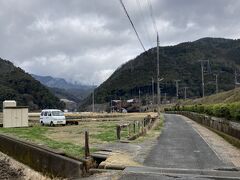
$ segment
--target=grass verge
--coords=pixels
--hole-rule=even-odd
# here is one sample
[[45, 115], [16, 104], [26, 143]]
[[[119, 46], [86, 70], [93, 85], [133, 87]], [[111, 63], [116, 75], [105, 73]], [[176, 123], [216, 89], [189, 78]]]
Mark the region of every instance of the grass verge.
[[46, 147], [61, 151], [70, 156], [78, 157], [79, 158], [83, 156], [84, 150], [82, 146], [77, 145], [70, 143], [62, 142], [53, 140], [47, 137], [46, 136], [46, 132], [48, 131], [49, 127], [35, 126], [36, 127], [20, 128], [0, 128], [0, 133], [16, 137], [20, 139], [25, 140], [31, 142], [37, 143], [38, 145], [42, 145]]

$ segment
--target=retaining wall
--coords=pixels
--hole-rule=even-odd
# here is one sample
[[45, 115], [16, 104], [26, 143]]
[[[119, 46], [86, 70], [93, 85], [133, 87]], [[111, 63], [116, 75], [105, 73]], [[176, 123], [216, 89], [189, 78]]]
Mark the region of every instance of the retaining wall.
[[83, 162], [55, 153], [54, 152], [50, 150], [44, 149], [39, 146], [28, 143], [14, 139], [4, 135], [0, 135], [0, 151], [29, 166], [34, 169], [47, 175], [53, 177], [74, 178], [78, 178], [83, 176], [84, 174], [84, 169]]
[[209, 127], [213, 129], [224, 133], [240, 140], [240, 124], [235, 122], [230, 121], [222, 118], [218, 118], [192, 112], [184, 111], [174, 111], [172, 112], [166, 112], [169, 113], [180, 114], [185, 116], [205, 126]]

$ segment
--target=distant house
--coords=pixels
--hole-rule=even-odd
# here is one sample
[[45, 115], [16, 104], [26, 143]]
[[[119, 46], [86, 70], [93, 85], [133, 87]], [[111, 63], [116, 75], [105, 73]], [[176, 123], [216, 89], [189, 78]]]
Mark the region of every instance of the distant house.
[[112, 100], [111, 103], [111, 112], [124, 112], [122, 113], [131, 112], [139, 112], [140, 110], [140, 102], [139, 104], [138, 99], [131, 99], [127, 100]]
[[65, 103], [66, 107], [65, 106], [65, 110], [74, 112], [75, 111], [77, 110], [77, 103], [73, 101], [66, 99], [60, 99], [61, 101]]

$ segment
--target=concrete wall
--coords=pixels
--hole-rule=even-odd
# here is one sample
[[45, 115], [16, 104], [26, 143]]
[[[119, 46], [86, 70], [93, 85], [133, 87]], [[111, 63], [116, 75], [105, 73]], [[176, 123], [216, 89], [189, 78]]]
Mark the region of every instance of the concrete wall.
[[44, 149], [36, 145], [32, 145], [32, 144], [20, 141], [3, 135], [0, 135], [0, 151], [31, 167], [32, 168], [45, 174], [52, 177], [73, 178], [78, 178], [83, 176], [84, 172], [83, 163], [79, 161], [60, 155], [46, 149]]

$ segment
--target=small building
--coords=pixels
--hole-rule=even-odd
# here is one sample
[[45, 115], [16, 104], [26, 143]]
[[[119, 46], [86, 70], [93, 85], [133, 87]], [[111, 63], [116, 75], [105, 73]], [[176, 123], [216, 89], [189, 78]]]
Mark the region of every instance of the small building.
[[7, 100], [3, 102], [3, 126], [4, 128], [19, 127], [28, 127], [28, 107], [22, 106], [17, 106], [17, 105], [16, 101], [8, 100]]

